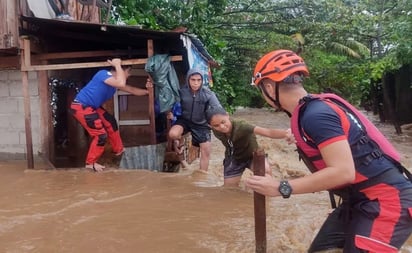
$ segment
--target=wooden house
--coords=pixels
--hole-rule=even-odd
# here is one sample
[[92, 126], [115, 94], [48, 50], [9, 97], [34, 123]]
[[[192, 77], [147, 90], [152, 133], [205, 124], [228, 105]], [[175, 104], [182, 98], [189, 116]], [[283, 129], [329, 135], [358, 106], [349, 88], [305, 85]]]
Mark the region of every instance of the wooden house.
[[[65, 1], [51, 0], [5, 0], [0, 2], [0, 9], [2, 13], [0, 25], [0, 116], [0, 159], [27, 159], [27, 168], [34, 168], [34, 159], [41, 157], [55, 167], [75, 167], [83, 164], [88, 145], [88, 139], [83, 130], [68, 112], [68, 107], [76, 93], [93, 75], [100, 68], [108, 67], [107, 59], [120, 56], [126, 63], [133, 66], [133, 75], [127, 82], [137, 87], [143, 87], [148, 76], [144, 66], [150, 57], [159, 54], [168, 54], [172, 64], [180, 81], [184, 79], [185, 72], [200, 59], [202, 66], [208, 67], [213, 60], [196, 37], [181, 30], [171, 31], [156, 31], [142, 29], [138, 26], [114, 25], [107, 24], [112, 1], [96, 0], [69, 0]], [[105, 104], [105, 108], [117, 117], [122, 138], [126, 146], [152, 145], [164, 141], [165, 134], [162, 130], [163, 118], [155, 113], [154, 102], [156, 94], [150, 89], [149, 97], [137, 97], [118, 92], [111, 101]]]

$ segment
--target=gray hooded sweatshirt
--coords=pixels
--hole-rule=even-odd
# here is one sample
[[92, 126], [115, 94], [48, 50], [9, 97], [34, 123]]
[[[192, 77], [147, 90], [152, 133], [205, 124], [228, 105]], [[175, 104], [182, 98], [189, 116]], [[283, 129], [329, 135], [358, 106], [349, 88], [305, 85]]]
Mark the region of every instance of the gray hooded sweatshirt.
[[[207, 125], [206, 112], [207, 108], [221, 106], [214, 92], [208, 88], [203, 86], [203, 75], [201, 71], [194, 69], [190, 69], [187, 73], [185, 86], [179, 90], [180, 98], [180, 102], [182, 109], [182, 113], [180, 117], [191, 122], [195, 124], [202, 125]], [[202, 77], [202, 85], [200, 89], [195, 93], [190, 87], [189, 82], [189, 78], [194, 74], [200, 74]]]

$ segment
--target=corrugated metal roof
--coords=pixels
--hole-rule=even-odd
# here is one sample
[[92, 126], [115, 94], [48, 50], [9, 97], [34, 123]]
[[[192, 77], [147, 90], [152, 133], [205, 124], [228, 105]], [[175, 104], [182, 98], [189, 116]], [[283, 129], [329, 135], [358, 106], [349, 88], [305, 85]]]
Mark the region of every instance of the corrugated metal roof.
[[[189, 36], [198, 50], [210, 61], [214, 61], [198, 38], [194, 35], [181, 32], [167, 31], [159, 31], [143, 29], [137, 26], [102, 24], [70, 20], [54, 19], [47, 19], [24, 16], [20, 18], [27, 24], [20, 31], [20, 35], [34, 36], [47, 44], [47, 48], [51, 51], [55, 52], [73, 50], [80, 51], [85, 50], [106, 50], [136, 48], [147, 48], [147, 39], [153, 39], [156, 53], [183, 54], [183, 45], [180, 36], [182, 35]], [[172, 51], [177, 49], [177, 53]]]
[[87, 37], [92, 35], [105, 37], [108, 35], [119, 35], [119, 39], [140, 37], [143, 38], [157, 39], [169, 37], [179, 38], [181, 32], [161, 31], [142, 29], [137, 26], [104, 24], [85, 22], [73, 20], [55, 19], [46, 19], [33, 17], [21, 16], [22, 20], [37, 26], [33, 29], [27, 29], [34, 33], [40, 33], [44, 32], [50, 35], [54, 33], [58, 33], [60, 28], [66, 31], [71, 31], [76, 33], [83, 34]]
[[[158, 52], [163, 50], [167, 53], [173, 54], [170, 50], [182, 50], [183, 46], [180, 37], [181, 33], [175, 32], [166, 32], [147, 30], [132, 26], [127, 26], [109, 25], [68, 20], [52, 19], [46, 19], [22, 16], [22, 20], [27, 24], [20, 31], [20, 35], [34, 36], [39, 40], [42, 46], [50, 52], [71, 51], [109, 50], [123, 49], [147, 49], [147, 40], [151, 38], [154, 42], [155, 50]], [[148, 50], [142, 50], [142, 56], [146, 55]], [[175, 54], [182, 54], [182, 52], [176, 52]]]

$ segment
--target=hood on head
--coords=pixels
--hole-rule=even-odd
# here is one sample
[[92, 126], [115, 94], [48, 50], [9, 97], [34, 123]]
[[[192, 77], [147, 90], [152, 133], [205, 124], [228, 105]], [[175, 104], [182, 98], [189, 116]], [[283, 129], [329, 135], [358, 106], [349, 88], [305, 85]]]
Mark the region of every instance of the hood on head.
[[189, 69], [186, 75], [186, 85], [189, 86], [189, 79], [192, 75], [196, 74], [200, 74], [202, 78], [202, 87], [204, 82], [203, 78], [203, 74], [202, 71], [201, 71], [197, 69]]

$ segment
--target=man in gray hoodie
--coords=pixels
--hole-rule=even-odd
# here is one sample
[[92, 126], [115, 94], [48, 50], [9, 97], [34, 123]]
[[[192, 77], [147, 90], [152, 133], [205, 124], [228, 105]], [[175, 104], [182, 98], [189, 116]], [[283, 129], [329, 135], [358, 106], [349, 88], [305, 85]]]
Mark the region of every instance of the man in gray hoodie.
[[206, 118], [206, 112], [208, 108], [213, 107], [221, 106], [214, 92], [208, 88], [203, 86], [203, 74], [199, 70], [191, 69], [187, 72], [185, 86], [179, 90], [181, 109], [182, 110], [181, 115], [177, 117], [177, 120], [168, 132], [169, 137], [173, 142], [174, 149], [178, 153], [182, 153], [180, 140], [183, 134], [191, 131], [192, 143], [195, 146], [200, 147], [200, 170], [204, 171], [208, 170], [211, 148], [211, 131]]

